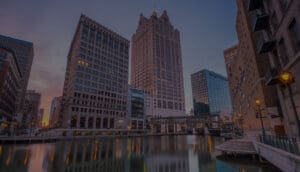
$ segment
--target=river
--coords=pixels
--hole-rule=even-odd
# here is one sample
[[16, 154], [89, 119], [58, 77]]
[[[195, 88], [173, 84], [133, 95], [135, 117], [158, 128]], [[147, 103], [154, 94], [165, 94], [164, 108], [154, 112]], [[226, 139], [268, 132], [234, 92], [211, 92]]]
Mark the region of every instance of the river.
[[222, 139], [218, 137], [187, 135], [189, 136], [157, 136], [105, 139], [89, 140], [63, 141], [52, 143], [35, 144], [25, 145], [0, 145], [0, 172], [92, 172], [96, 171], [103, 172], [272, 172], [276, 170], [271, 165], [265, 164], [263, 165], [244, 160], [227, 161], [216, 158], [215, 146], [222, 143]]

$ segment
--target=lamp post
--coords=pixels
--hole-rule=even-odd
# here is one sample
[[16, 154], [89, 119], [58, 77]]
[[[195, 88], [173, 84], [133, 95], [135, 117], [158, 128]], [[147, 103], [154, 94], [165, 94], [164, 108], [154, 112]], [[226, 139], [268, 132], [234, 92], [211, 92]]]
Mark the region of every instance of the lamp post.
[[300, 122], [294, 99], [291, 86], [289, 85], [294, 82], [294, 79], [292, 73], [288, 71], [285, 71], [283, 72], [279, 75], [279, 79], [283, 85], [284, 84], [287, 87], [290, 99], [292, 106], [293, 111], [296, 119], [298, 130], [298, 134], [300, 137]]
[[264, 124], [262, 118], [264, 118], [262, 115], [261, 102], [258, 98], [257, 100], [256, 98], [255, 103], [257, 107], [257, 116], [258, 114], [257, 118], [260, 118], [260, 120], [262, 128], [262, 134], [264, 138], [265, 136], [265, 131]]
[[238, 116], [239, 121], [241, 128], [242, 133], [243, 131], [243, 117], [241, 113], [239, 113]]

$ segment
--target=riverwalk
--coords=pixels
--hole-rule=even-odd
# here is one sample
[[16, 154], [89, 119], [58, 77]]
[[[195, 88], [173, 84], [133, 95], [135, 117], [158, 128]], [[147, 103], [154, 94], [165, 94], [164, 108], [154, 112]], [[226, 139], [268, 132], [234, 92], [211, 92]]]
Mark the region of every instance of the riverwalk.
[[149, 133], [145, 134], [145, 133], [140, 134], [136, 133], [131, 133], [129, 134], [124, 135], [118, 134], [111, 134], [91, 135], [76, 135], [56, 136], [52, 135], [48, 136], [14, 136], [4, 137], [0, 137], [0, 144], [20, 144], [39, 143], [43, 143], [60, 141], [67, 140], [71, 140], [90, 139], [109, 138], [118, 138], [135, 137], [154, 136], [174, 135], [186, 135], [183, 133], [176, 133], [178, 134], [170, 133]]
[[224, 155], [241, 155], [245, 154], [252, 155], [256, 155], [266, 160], [277, 167], [281, 170], [285, 172], [300, 172], [300, 160], [299, 143], [294, 139], [281, 137], [269, 136], [257, 136], [255, 137], [246, 137], [243, 139], [237, 139], [228, 141], [216, 146], [216, 150], [220, 151]]

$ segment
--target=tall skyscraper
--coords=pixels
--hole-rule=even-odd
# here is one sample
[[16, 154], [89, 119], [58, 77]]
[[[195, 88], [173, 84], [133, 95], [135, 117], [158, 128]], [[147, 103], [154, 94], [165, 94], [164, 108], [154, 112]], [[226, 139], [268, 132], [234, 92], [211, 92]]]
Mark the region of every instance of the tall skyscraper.
[[141, 13], [140, 17], [138, 27], [132, 38], [132, 48], [131, 71], [131, 84], [136, 88], [144, 89], [153, 99], [152, 104], [153, 102], [153, 116], [181, 116], [185, 115], [184, 91], [183, 82], [183, 75], [181, 51], [180, 40], [180, 34], [178, 30], [174, 28], [170, 21], [166, 11], [163, 11], [163, 13], [159, 18], [154, 11], [150, 18], [146, 18]]
[[128, 73], [129, 41], [116, 33], [87, 17], [83, 15], [81, 15], [71, 46], [68, 56], [65, 78], [62, 102], [63, 127], [80, 128], [119, 128], [118, 123], [121, 119], [126, 117], [127, 107], [126, 109], [128, 80]]
[[8, 122], [14, 121], [17, 108], [16, 109], [17, 104], [16, 104], [18, 93], [18, 91], [21, 87], [20, 83], [22, 75], [21, 74], [19, 66], [18, 66], [16, 57], [14, 52], [13, 51], [6, 48], [0, 46], [0, 122], [1, 120], [0, 125], [4, 122], [3, 126], [7, 125], [7, 121]]
[[20, 83], [21, 87], [18, 93], [17, 100], [16, 99], [17, 107], [16, 105], [18, 115], [16, 116], [20, 123], [20, 121], [22, 117], [22, 112], [25, 96], [29, 78], [33, 59], [34, 55], [33, 47], [33, 43], [31, 42], [26, 41], [13, 38], [2, 35], [0, 35], [0, 44], [4, 47], [8, 48], [15, 52], [17, 63], [19, 67], [22, 77], [21, 76], [21, 81]]
[[211, 71], [207, 70], [202, 70], [191, 75], [192, 89], [192, 94], [194, 107], [194, 111], [195, 115], [211, 115], [230, 114], [232, 110], [231, 102], [230, 98], [229, 89], [227, 78], [221, 75]]

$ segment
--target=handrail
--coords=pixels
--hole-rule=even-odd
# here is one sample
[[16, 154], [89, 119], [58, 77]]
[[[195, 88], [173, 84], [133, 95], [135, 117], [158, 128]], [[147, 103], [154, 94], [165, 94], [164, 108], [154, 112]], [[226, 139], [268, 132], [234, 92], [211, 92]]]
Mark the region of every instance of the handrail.
[[259, 135], [259, 140], [260, 142], [286, 151], [297, 155], [300, 155], [300, 153], [298, 145], [296, 138], [292, 138], [284, 136], [265, 135]]

